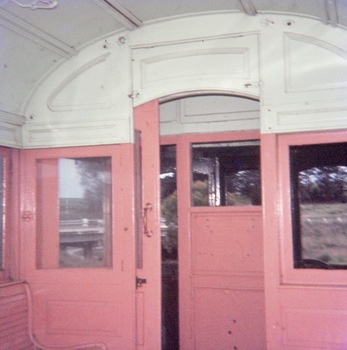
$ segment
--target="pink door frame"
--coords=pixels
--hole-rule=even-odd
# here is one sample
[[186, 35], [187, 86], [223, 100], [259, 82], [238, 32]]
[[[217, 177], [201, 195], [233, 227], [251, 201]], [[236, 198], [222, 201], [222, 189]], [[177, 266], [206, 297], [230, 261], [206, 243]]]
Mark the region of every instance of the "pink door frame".
[[137, 345], [137, 349], [161, 349], [161, 247], [160, 224], [160, 185], [159, 181], [160, 167], [159, 128], [159, 109], [158, 100], [155, 100], [134, 108], [134, 128], [141, 132], [141, 155], [142, 177], [142, 200], [143, 220], [142, 243], [143, 266], [137, 269], [137, 276], [146, 279], [146, 283], [137, 289], [136, 295], [137, 319], [137, 331], [136, 335]]

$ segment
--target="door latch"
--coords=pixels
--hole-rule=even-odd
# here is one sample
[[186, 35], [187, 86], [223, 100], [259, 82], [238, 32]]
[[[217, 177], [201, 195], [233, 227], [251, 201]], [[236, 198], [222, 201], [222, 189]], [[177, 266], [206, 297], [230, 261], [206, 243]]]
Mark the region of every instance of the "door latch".
[[141, 285], [147, 283], [147, 280], [144, 278], [142, 278], [136, 277], [136, 288], [139, 288], [143, 286]]

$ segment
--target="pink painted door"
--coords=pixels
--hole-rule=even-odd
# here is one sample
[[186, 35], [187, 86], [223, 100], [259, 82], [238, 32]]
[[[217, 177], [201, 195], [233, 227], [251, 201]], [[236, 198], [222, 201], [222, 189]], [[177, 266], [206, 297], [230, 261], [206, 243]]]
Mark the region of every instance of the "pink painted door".
[[[262, 209], [259, 201], [260, 187], [259, 176], [255, 183], [250, 177], [246, 182], [257, 185], [257, 196], [246, 186], [244, 173], [254, 171], [254, 156], [246, 153], [255, 151], [251, 141], [249, 150], [236, 148], [241, 141], [259, 139], [259, 134], [251, 132], [213, 135], [191, 135], [165, 139], [166, 144], [177, 143], [177, 153], [178, 214], [180, 322], [180, 348], [185, 350], [196, 349], [231, 349], [262, 350], [266, 349], [265, 338], [265, 316], [263, 270], [263, 246]], [[215, 142], [219, 142], [222, 152], [220, 156], [214, 151]], [[239, 188], [233, 187], [232, 183], [237, 183]], [[242, 190], [241, 183], [245, 185]]]
[[156, 100], [134, 108], [134, 125], [136, 132], [136, 168], [137, 177], [136, 186], [138, 214], [137, 222], [138, 226], [137, 239], [137, 277], [139, 277], [136, 294], [136, 316], [137, 320], [136, 339], [137, 349], [156, 350], [161, 348], [161, 247], [160, 224], [160, 193], [159, 176], [160, 172], [159, 137], [159, 116], [158, 101]]
[[347, 204], [345, 198], [347, 163], [347, 130], [342, 130], [279, 135], [262, 135], [264, 169], [268, 169], [264, 183], [264, 224], [267, 228], [265, 239], [266, 254], [265, 259], [266, 272], [267, 340], [269, 350], [347, 349], [347, 241], [346, 236]]
[[38, 342], [48, 347], [62, 347], [86, 344], [103, 343], [110, 349], [135, 349], [135, 279], [134, 204], [134, 148], [132, 144], [121, 145], [31, 150], [24, 150], [22, 159], [21, 180], [23, 194], [21, 208], [21, 278], [29, 282], [32, 295], [33, 317], [33, 331]]

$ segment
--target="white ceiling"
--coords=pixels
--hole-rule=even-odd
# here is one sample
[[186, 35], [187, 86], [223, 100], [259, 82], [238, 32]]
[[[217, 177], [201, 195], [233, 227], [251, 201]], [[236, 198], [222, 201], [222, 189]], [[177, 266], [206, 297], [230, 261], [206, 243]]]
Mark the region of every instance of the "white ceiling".
[[169, 17], [211, 12], [244, 12], [251, 16], [261, 13], [288, 13], [317, 18], [327, 25], [347, 27], [347, 0], [0, 0], [0, 77], [1, 81], [0, 100], [0, 112], [20, 115], [22, 106], [30, 92], [41, 78], [60, 61], [73, 56], [87, 44], [110, 34], [126, 29], [135, 30], [149, 22]]

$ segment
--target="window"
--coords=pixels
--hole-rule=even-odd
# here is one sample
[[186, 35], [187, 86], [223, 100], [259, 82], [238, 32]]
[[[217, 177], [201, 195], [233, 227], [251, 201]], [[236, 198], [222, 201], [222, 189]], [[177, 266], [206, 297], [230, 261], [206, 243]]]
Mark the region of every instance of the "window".
[[37, 223], [37, 251], [36, 262], [37, 268], [45, 269], [54, 268], [77, 268], [106, 267], [111, 266], [111, 201], [112, 186], [111, 179], [111, 157], [86, 157], [78, 158], [41, 159], [36, 161], [37, 190], [37, 206], [38, 210]]
[[192, 144], [192, 206], [230, 206], [261, 205], [260, 166], [260, 150], [259, 141], [244, 141], [240, 142]]
[[347, 143], [327, 143], [325, 144], [317, 144], [294, 146], [290, 146], [291, 181], [293, 237], [294, 268], [347, 269]]

